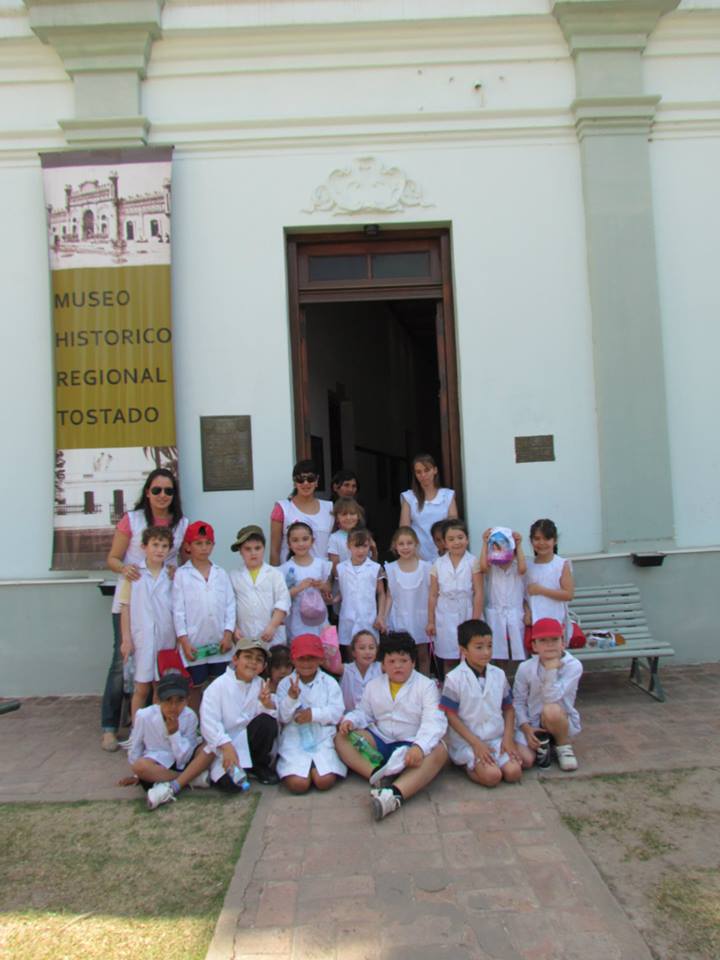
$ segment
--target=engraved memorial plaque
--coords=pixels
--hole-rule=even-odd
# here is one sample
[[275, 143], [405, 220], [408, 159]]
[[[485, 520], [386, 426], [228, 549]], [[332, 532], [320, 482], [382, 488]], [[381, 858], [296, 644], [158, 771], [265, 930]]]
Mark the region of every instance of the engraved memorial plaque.
[[203, 483], [203, 490], [207, 492], [233, 490], [246, 490], [253, 489], [251, 422], [250, 416], [210, 416], [200, 418]]
[[523, 463], [549, 461], [555, 460], [553, 435], [539, 435], [535, 436], [514, 437], [516, 463]]

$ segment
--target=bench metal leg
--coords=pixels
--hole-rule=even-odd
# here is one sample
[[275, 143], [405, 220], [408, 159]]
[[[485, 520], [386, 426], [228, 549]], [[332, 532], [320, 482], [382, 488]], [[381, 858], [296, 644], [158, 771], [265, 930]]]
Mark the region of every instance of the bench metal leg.
[[632, 659], [629, 681], [648, 694], [660, 702], [665, 702], [665, 693], [659, 678], [659, 657], [654, 657], [647, 657], [648, 682], [646, 684], [642, 682], [642, 678], [640, 658], [636, 657]]

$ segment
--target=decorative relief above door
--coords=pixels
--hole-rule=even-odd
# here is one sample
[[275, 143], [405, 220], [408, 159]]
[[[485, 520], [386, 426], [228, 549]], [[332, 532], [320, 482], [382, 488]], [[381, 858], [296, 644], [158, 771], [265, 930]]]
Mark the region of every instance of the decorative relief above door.
[[382, 212], [401, 212], [412, 207], [427, 207], [432, 205], [424, 201], [422, 188], [397, 166], [387, 167], [376, 157], [359, 157], [348, 166], [333, 170], [324, 183], [318, 186], [312, 194], [311, 207], [302, 211], [307, 213], [322, 212], [332, 212], [336, 215], [358, 214]]

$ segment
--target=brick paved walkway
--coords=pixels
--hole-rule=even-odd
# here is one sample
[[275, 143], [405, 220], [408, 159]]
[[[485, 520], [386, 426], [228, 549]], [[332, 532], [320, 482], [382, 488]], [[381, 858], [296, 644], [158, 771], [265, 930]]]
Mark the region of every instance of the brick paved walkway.
[[[326, 794], [295, 798], [278, 788], [265, 788], [224, 906], [208, 956], [209, 960], [442, 960], [651, 960], [648, 950], [572, 834], [564, 828], [535, 771], [520, 785], [504, 785], [491, 792], [475, 787], [456, 771], [446, 771], [435, 784], [381, 824], [371, 821], [367, 786], [355, 777]], [[720, 739], [720, 665], [663, 669], [668, 701], [661, 705], [627, 684], [622, 673], [591, 674], [584, 678], [579, 701], [585, 730], [578, 744], [579, 775], [720, 764], [717, 744]], [[124, 755], [101, 753], [97, 725], [100, 702], [94, 698], [27, 700], [17, 713], [0, 716], [0, 800], [52, 800], [132, 797], [138, 792], [113, 786], [125, 770]], [[553, 768], [548, 776], [566, 776]]]

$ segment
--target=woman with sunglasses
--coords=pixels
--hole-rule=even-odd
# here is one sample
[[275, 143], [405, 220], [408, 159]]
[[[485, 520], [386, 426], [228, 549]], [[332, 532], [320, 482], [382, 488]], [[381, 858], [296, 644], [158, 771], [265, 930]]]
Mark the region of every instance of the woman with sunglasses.
[[175, 563], [189, 521], [183, 516], [177, 481], [173, 473], [166, 468], [157, 468], [149, 474], [133, 510], [126, 513], [117, 525], [107, 560], [107, 567], [119, 577], [112, 608], [113, 628], [113, 655], [105, 686], [101, 709], [102, 749], [111, 752], [119, 748], [117, 737], [123, 698], [123, 661], [120, 651], [121, 636], [120, 621], [119, 587], [122, 580], [136, 581], [140, 575], [139, 565], [143, 559], [141, 544], [143, 530], [149, 526], [169, 526], [173, 531], [173, 546], [168, 556], [168, 563]]
[[327, 545], [334, 521], [333, 512], [333, 504], [329, 501], [319, 499], [315, 496], [320, 477], [312, 460], [302, 460], [295, 464], [293, 471], [294, 486], [289, 498], [276, 502], [271, 515], [271, 539], [270, 562], [276, 567], [288, 559], [287, 530], [293, 522], [302, 522], [308, 524], [312, 529], [314, 540], [311, 552], [314, 557], [327, 558]]

